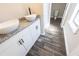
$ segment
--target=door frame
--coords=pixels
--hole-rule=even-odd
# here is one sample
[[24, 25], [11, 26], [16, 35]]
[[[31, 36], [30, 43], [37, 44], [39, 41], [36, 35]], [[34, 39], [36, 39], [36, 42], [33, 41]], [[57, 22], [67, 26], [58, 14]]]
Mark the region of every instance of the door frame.
[[43, 6], [43, 17], [41, 21], [41, 28], [42, 32], [41, 35], [45, 35], [45, 29], [49, 27], [50, 23], [51, 11], [51, 7], [52, 3], [44, 3]]
[[61, 23], [61, 27], [62, 29], [66, 21], [66, 17], [70, 6], [70, 3], [66, 3], [65, 11], [64, 12]]
[[52, 3], [44, 3], [43, 8], [43, 13], [44, 19], [43, 17], [44, 21], [45, 22], [45, 21], [49, 21], [47, 22], [48, 23], [44, 23], [44, 28], [47, 28], [50, 24], [51, 11], [51, 9]]

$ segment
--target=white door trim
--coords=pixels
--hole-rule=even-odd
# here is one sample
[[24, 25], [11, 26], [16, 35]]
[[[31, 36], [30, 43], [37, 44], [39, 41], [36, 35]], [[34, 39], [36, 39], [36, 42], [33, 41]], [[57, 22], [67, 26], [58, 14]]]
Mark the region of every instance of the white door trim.
[[50, 24], [51, 11], [51, 7], [52, 3], [44, 3], [43, 6], [43, 19], [41, 21], [42, 27], [41, 25], [42, 31], [41, 35], [44, 35], [45, 34], [45, 30]]
[[67, 3], [65, 9], [64, 13], [61, 24], [61, 27], [62, 29], [66, 21], [66, 17], [70, 6], [70, 3]]

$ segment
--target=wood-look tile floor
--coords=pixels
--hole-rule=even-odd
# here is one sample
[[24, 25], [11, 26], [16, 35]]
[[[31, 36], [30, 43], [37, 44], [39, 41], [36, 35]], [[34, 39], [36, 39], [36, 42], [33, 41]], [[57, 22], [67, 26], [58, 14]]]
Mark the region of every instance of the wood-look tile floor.
[[41, 35], [34, 45], [28, 53], [27, 56], [66, 56], [65, 44], [64, 40], [64, 36], [63, 31], [60, 26], [61, 19], [53, 20], [55, 19], [51, 18], [51, 24], [47, 30], [46, 28], [46, 32], [45, 35]]

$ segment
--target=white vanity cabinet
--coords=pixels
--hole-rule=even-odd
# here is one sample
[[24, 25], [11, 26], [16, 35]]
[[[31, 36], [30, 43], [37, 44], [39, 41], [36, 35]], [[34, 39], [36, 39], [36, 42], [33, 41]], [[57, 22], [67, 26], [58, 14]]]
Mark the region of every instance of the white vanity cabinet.
[[0, 55], [5, 56], [22, 56], [26, 55], [31, 48], [34, 44], [36, 40], [37, 40], [40, 35], [40, 20], [36, 20], [36, 21], [27, 27], [26, 28], [15, 35], [1, 44], [0, 45]]

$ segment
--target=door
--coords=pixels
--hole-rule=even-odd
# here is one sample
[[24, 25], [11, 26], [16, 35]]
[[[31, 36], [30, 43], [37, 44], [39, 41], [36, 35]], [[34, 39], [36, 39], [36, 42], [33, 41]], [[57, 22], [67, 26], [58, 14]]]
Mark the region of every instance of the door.
[[[33, 29], [31, 29], [32, 33], [32, 37], [33, 41], [34, 42], [39, 38], [40, 34], [40, 19], [39, 18], [32, 24], [31, 28]], [[33, 43], [33, 44], [34, 44], [34, 43]]]
[[29, 26], [23, 30], [20, 34], [21, 34], [21, 38], [19, 38], [23, 41], [23, 45], [26, 50], [26, 54], [28, 52], [33, 45], [32, 43], [33, 41], [31, 36], [32, 30], [31, 31], [31, 26]]
[[[68, 17], [66, 17], [66, 22], [63, 28], [64, 32], [65, 37], [64, 35], [65, 39], [65, 43], [66, 47], [67, 55], [79, 55], [79, 27], [78, 23], [79, 25], [79, 21], [78, 21], [77, 20], [79, 20], [79, 8], [79, 4], [75, 3], [71, 3], [67, 14]], [[78, 22], [77, 24], [76, 21], [77, 21]]]

